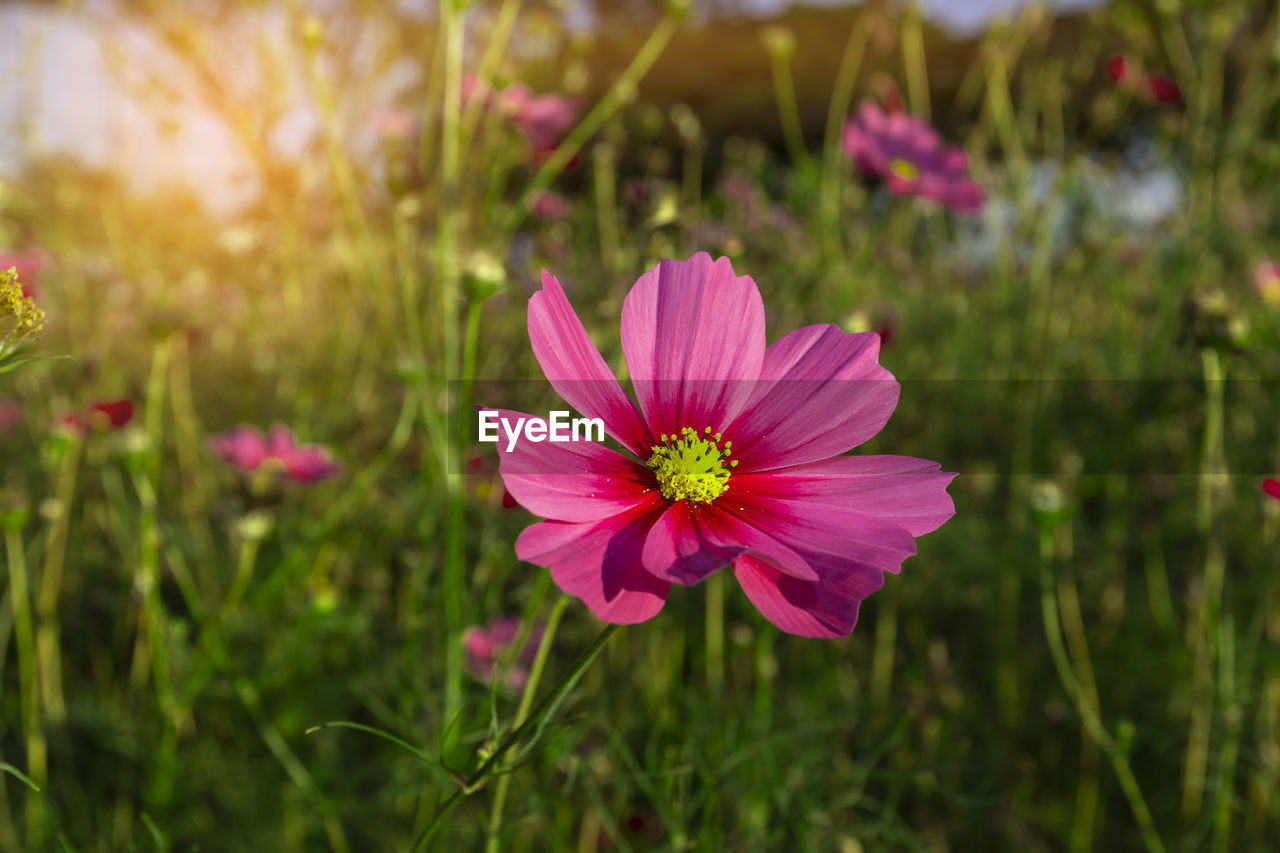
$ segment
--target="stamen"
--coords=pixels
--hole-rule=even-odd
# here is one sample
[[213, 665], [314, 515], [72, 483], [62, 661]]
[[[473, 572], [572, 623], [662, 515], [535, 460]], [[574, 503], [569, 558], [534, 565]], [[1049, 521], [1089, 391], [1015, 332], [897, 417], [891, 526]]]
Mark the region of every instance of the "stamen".
[[731, 468], [737, 466], [737, 460], [729, 460], [732, 441], [720, 446], [722, 434], [716, 433], [708, 426], [700, 433], [692, 427], [684, 427], [679, 436], [662, 434], [660, 445], [653, 446], [653, 453], [646, 465], [654, 471], [660, 493], [667, 500], [712, 501], [726, 490]]

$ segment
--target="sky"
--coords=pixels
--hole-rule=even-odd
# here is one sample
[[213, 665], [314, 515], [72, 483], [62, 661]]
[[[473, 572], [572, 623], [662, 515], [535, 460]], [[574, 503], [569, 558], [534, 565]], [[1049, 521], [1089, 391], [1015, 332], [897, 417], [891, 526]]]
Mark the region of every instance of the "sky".
[[[253, 196], [233, 140], [218, 121], [194, 108], [172, 114], [167, 131], [162, 131], [130, 89], [115, 83], [107, 45], [128, 57], [129, 73], [164, 75], [163, 58], [144, 32], [123, 24], [90, 24], [66, 9], [0, 4], [0, 176], [18, 170], [25, 150], [66, 153], [94, 165], [123, 164], [138, 187], [145, 190], [159, 182], [178, 180], [195, 184], [215, 212], [230, 212]], [[933, 21], [959, 36], [973, 36], [994, 16], [1012, 14], [1031, 0], [926, 0], [921, 4]], [[716, 5], [768, 17], [787, 5], [790, 0], [717, 0]], [[1054, 0], [1057, 10], [1076, 10], [1098, 5], [1102, 0]], [[315, 127], [314, 117], [298, 115], [293, 123], [304, 132]], [[808, 5], [846, 6], [849, 0], [806, 0]], [[88, 0], [87, 6], [101, 8], [103, 0]]]

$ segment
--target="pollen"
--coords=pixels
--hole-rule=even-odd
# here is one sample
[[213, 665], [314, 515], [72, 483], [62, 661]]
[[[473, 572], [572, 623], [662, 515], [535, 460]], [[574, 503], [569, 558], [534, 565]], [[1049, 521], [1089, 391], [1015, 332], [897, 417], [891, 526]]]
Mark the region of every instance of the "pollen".
[[661, 444], [655, 445], [646, 466], [654, 471], [660, 493], [665, 499], [708, 502], [716, 499], [726, 490], [731, 471], [739, 462], [730, 459], [733, 442], [722, 442], [722, 433], [713, 433], [711, 427], [706, 427], [701, 434], [691, 427], [685, 427], [679, 435], [661, 435]]
[[901, 179], [909, 182], [913, 182], [918, 179], [920, 173], [918, 167], [908, 160], [901, 158], [894, 158], [889, 165], [889, 170], [892, 174]]

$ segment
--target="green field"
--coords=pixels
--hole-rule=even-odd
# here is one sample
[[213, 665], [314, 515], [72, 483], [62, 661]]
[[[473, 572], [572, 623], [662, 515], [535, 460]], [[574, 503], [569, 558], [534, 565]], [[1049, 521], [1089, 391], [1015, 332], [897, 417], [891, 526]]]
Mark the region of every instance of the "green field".
[[[1034, 8], [991, 28], [960, 61], [955, 86], [931, 87], [934, 33], [914, 15], [849, 14], [816, 121], [797, 106], [788, 69], [806, 50], [782, 28], [743, 48], [777, 83], [766, 133], [738, 132], [645, 89], [646, 71], [692, 22], [674, 4], [636, 31], [634, 62], [602, 80], [548, 5], [476, 1], [357, 51], [345, 25], [390, 20], [381, 4], [348, 4], [343, 15], [298, 4], [240, 4], [251, 17], [267, 5], [283, 36], [246, 43], [206, 4], [146, 4], [127, 13], [171, 52], [251, 165], [261, 192], [234, 214], [211, 213], [191, 186], [138, 189], [125, 174], [33, 148], [0, 183], [0, 242], [47, 317], [32, 356], [59, 356], [0, 372], [0, 512], [4, 582], [0, 621], [0, 849], [20, 851], [498, 850], [925, 851], [1267, 851], [1280, 840], [1280, 503], [1262, 491], [1280, 451], [1280, 283], [1257, 271], [1280, 252], [1280, 13], [1272, 3], [1119, 1], [1059, 28]], [[850, 636], [816, 640], [779, 631], [757, 611], [725, 570], [671, 594], [653, 619], [612, 630], [515, 551], [519, 533], [538, 519], [505, 492], [494, 446], [475, 442], [472, 403], [542, 413], [558, 406], [532, 351], [526, 316], [543, 268], [557, 277], [608, 366], [625, 377], [619, 315], [631, 285], [657, 262], [724, 255], [760, 288], [769, 341], [812, 323], [882, 334], [879, 360], [902, 384], [889, 425], [854, 453], [908, 454], [941, 463], [956, 510], [864, 604]], [[963, 150], [987, 204], [968, 216], [861, 173], [840, 146], [843, 123], [863, 103], [897, 100]], [[233, 427], [278, 424], [333, 456], [341, 471], [313, 482], [279, 459], [243, 474], [210, 447]], [[271, 146], [272, 99], [218, 80], [220, 63], [241, 59], [316, 113], [313, 139], [288, 155]], [[574, 120], [540, 147], [511, 91], [572, 94]], [[474, 631], [503, 616], [533, 644], [500, 648], [495, 671], [473, 659]], [[367, 79], [407, 59], [416, 76], [395, 103], [369, 103]], [[474, 75], [493, 81], [492, 97], [461, 98]], [[92, 407], [130, 401], [126, 423]]]

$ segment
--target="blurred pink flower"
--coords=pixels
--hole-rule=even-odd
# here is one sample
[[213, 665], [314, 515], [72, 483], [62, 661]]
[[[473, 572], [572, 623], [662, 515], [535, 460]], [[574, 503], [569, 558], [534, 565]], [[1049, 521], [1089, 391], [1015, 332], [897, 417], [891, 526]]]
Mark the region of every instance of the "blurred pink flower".
[[579, 109], [576, 101], [569, 97], [553, 93], [534, 95], [524, 85], [516, 85], [503, 92], [504, 108], [510, 113], [512, 120], [529, 142], [535, 152], [535, 159], [544, 158], [557, 148], [563, 138], [576, 123]]
[[38, 293], [36, 286], [39, 272], [47, 264], [47, 258], [44, 252], [39, 249], [33, 248], [21, 251], [0, 252], [0, 271], [6, 271], [13, 268], [23, 289], [25, 296], [38, 301]]
[[62, 426], [84, 436], [95, 430], [102, 430], [121, 427], [130, 421], [134, 412], [134, 406], [127, 398], [115, 401], [103, 401], [95, 403], [84, 413], [69, 412], [62, 417], [61, 422]]
[[1262, 491], [1273, 499], [1280, 501], [1280, 480], [1273, 478], [1263, 478], [1260, 483]]
[[562, 221], [568, 219], [571, 211], [570, 203], [567, 198], [560, 194], [552, 191], [544, 191], [537, 196], [532, 207], [532, 213], [544, 219], [554, 221]]
[[17, 401], [10, 399], [0, 399], [0, 433], [4, 433], [16, 426], [21, 421], [22, 409], [20, 405]]
[[335, 475], [341, 468], [320, 445], [298, 446], [290, 429], [282, 424], [275, 424], [267, 437], [256, 427], [242, 425], [212, 439], [209, 447], [218, 457], [243, 473], [250, 473], [265, 465], [277, 468], [286, 478], [298, 483], [307, 484], [315, 483]]
[[902, 112], [887, 113], [872, 101], [863, 101], [855, 116], [847, 119], [843, 133], [843, 149], [862, 172], [880, 178], [894, 195], [912, 195], [938, 202], [958, 213], [978, 213], [985, 207], [985, 191], [967, 175], [967, 156], [962, 148], [944, 145], [937, 131], [922, 119]]
[[[485, 627], [472, 626], [463, 633], [463, 645], [467, 670], [476, 678], [488, 684], [492, 679], [495, 667], [500, 659], [511, 649], [519, 634], [520, 622], [517, 618], [503, 616], [492, 619]], [[505, 673], [505, 685], [512, 690], [520, 690], [528, 680], [528, 668], [534, 661], [545, 629], [541, 624], [535, 624], [531, 630], [527, 642]]]
[[[639, 406], [628, 397], [585, 331], [556, 278], [543, 271], [542, 290], [529, 299], [528, 326], [533, 351], [551, 385], [569, 405], [588, 418], [599, 418], [629, 456], [592, 441], [500, 444], [500, 473], [510, 493], [524, 508], [547, 519], [529, 526], [516, 541], [518, 558], [548, 568], [560, 589], [581, 599], [599, 619], [634, 624], [654, 617], [665, 603], [670, 584], [694, 585], [727, 565], [762, 616], [786, 632], [809, 637], [838, 637], [852, 632], [861, 600], [874, 592], [915, 550], [915, 538], [937, 528], [955, 513], [946, 488], [953, 477], [934, 462], [903, 456], [841, 455], [879, 433], [896, 406], [900, 386], [878, 362], [879, 338], [875, 333], [847, 334], [834, 325], [815, 325], [793, 331], [766, 348], [764, 305], [753, 279], [735, 274], [728, 259], [699, 253], [686, 262], [666, 260], [640, 277], [625, 299], [621, 317], [622, 347]], [[511, 424], [524, 415], [501, 410]]]
[[1253, 273], [1253, 281], [1256, 292], [1265, 301], [1273, 305], [1280, 304], [1280, 263], [1271, 259], [1264, 259], [1255, 266]]
[[1162, 72], [1156, 71], [1144, 73], [1140, 63], [1132, 57], [1122, 54], [1111, 57], [1106, 64], [1107, 75], [1117, 87], [1125, 90], [1140, 98], [1167, 104], [1180, 102], [1182, 97], [1180, 89], [1170, 76]]

